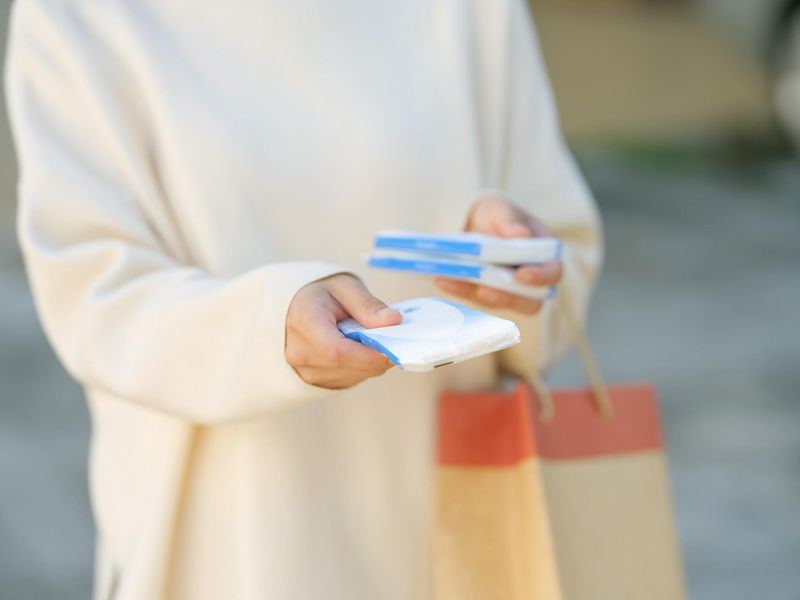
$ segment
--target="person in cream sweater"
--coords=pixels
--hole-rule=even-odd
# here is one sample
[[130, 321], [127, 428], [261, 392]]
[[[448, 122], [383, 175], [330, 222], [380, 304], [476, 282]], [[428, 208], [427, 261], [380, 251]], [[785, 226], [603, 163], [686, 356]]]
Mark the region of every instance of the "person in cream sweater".
[[[37, 307], [49, 339], [68, 372], [84, 386], [93, 421], [89, 483], [97, 529], [95, 598], [101, 599], [423, 599], [431, 597], [435, 401], [442, 389], [491, 389], [501, 371], [526, 377], [552, 363], [570, 344], [552, 306], [464, 283], [369, 271], [360, 262], [376, 230], [388, 228], [440, 232], [470, 230], [510, 237], [554, 234], [566, 243], [562, 263], [519, 267], [517, 279], [533, 284], [560, 283], [584, 312], [601, 257], [597, 210], [563, 143], [525, 0], [214, 2], [203, 0], [17, 0], [13, 9], [6, 76], [11, 121], [20, 164], [18, 231]], [[521, 345], [425, 374], [402, 373], [380, 354], [340, 336], [335, 322], [351, 315], [367, 327], [398, 323], [400, 316], [384, 304], [438, 292], [515, 320], [521, 328]]]

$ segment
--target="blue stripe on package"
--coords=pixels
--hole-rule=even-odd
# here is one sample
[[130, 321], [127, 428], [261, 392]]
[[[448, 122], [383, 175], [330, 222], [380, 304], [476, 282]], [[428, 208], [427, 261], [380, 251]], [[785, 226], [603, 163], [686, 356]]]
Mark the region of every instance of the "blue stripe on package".
[[466, 232], [451, 234], [430, 234], [424, 233], [386, 230], [378, 233], [374, 241], [374, 249], [379, 250], [390, 250], [421, 253], [446, 257], [457, 258], [461, 257], [478, 262], [505, 265], [539, 264], [556, 260], [561, 257], [562, 245], [559, 239], [547, 237], [521, 238], [506, 238], [471, 232]]
[[540, 300], [547, 300], [555, 295], [555, 286], [534, 286], [517, 281], [512, 267], [479, 263], [460, 259], [431, 256], [419, 253], [395, 251], [382, 251], [376, 250], [366, 259], [369, 267], [430, 276], [438, 276], [470, 281], [509, 292], [523, 297]]
[[451, 277], [474, 279], [480, 278], [484, 266], [453, 262], [446, 262], [439, 260], [422, 258], [410, 256], [406, 257], [400, 256], [372, 255], [367, 262], [371, 267]]
[[462, 241], [432, 236], [422, 236], [417, 234], [403, 235], [379, 234], [375, 239], [374, 248], [387, 249], [408, 250], [412, 251], [475, 256], [479, 256], [481, 252], [481, 244], [476, 242]]

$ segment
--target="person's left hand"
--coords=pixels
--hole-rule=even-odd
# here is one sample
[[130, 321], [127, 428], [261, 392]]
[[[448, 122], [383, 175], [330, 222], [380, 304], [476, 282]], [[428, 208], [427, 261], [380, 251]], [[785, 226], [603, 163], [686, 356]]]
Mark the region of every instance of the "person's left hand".
[[[483, 233], [507, 238], [522, 237], [544, 237], [553, 235], [542, 223], [504, 197], [492, 194], [481, 199], [473, 206], [465, 227], [465, 231]], [[454, 279], [438, 277], [435, 283], [445, 292], [478, 302], [490, 308], [510, 309], [529, 315], [537, 313], [543, 305], [541, 301], [531, 299], [482, 285]], [[536, 265], [522, 265], [515, 270], [515, 278], [522, 283], [539, 286], [557, 285], [562, 275], [562, 265], [560, 261]]]

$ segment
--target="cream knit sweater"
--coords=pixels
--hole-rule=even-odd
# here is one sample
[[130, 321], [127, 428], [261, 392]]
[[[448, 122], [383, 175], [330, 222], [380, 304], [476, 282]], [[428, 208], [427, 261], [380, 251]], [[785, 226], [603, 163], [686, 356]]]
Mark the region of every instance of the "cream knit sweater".
[[426, 374], [392, 372], [348, 391], [331, 392], [301, 382], [283, 357], [285, 313], [296, 291], [310, 282], [344, 269], [358, 273], [376, 295], [389, 302], [436, 292], [428, 280], [366, 271], [359, 265], [378, 228], [458, 231], [478, 188], [501, 188], [566, 240], [566, 284], [584, 308], [600, 257], [597, 213], [563, 142], [524, 0], [317, 0], [213, 2], [202, 0], [17, 0], [13, 15], [6, 83], [21, 169], [19, 233], [39, 312], [50, 339], [67, 370], [85, 387], [93, 420], [90, 485], [97, 526], [97, 599], [426, 599], [430, 594], [435, 399], [440, 389], [491, 387], [500, 367], [523, 375], [560, 354], [568, 343], [550, 307], [536, 317], [519, 318], [524, 343], [512, 349]]

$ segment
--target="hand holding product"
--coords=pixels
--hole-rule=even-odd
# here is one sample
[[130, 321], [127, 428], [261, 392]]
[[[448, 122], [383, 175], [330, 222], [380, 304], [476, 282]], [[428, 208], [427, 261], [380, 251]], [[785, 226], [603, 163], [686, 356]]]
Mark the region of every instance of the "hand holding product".
[[288, 363], [306, 383], [322, 387], [336, 389], [351, 387], [369, 378], [381, 375], [392, 366], [392, 362], [379, 352], [343, 337], [337, 327], [339, 321], [353, 317], [366, 327], [377, 328], [400, 324], [402, 318], [400, 314], [372, 295], [360, 280], [349, 274], [338, 274], [304, 286], [295, 296], [287, 312], [285, 357]]
[[[553, 238], [552, 234], [542, 222], [501, 195], [488, 193], [473, 205], [465, 226], [465, 231], [486, 234], [504, 238], [520, 239], [527, 238]], [[535, 314], [541, 308], [543, 300], [526, 297], [479, 283], [437, 277], [437, 285], [446, 292], [478, 302], [490, 308], [511, 309], [524, 314]], [[524, 285], [545, 287], [556, 286], [561, 279], [562, 267], [559, 255], [559, 259], [539, 264], [524, 264], [514, 269], [512, 279]]]

